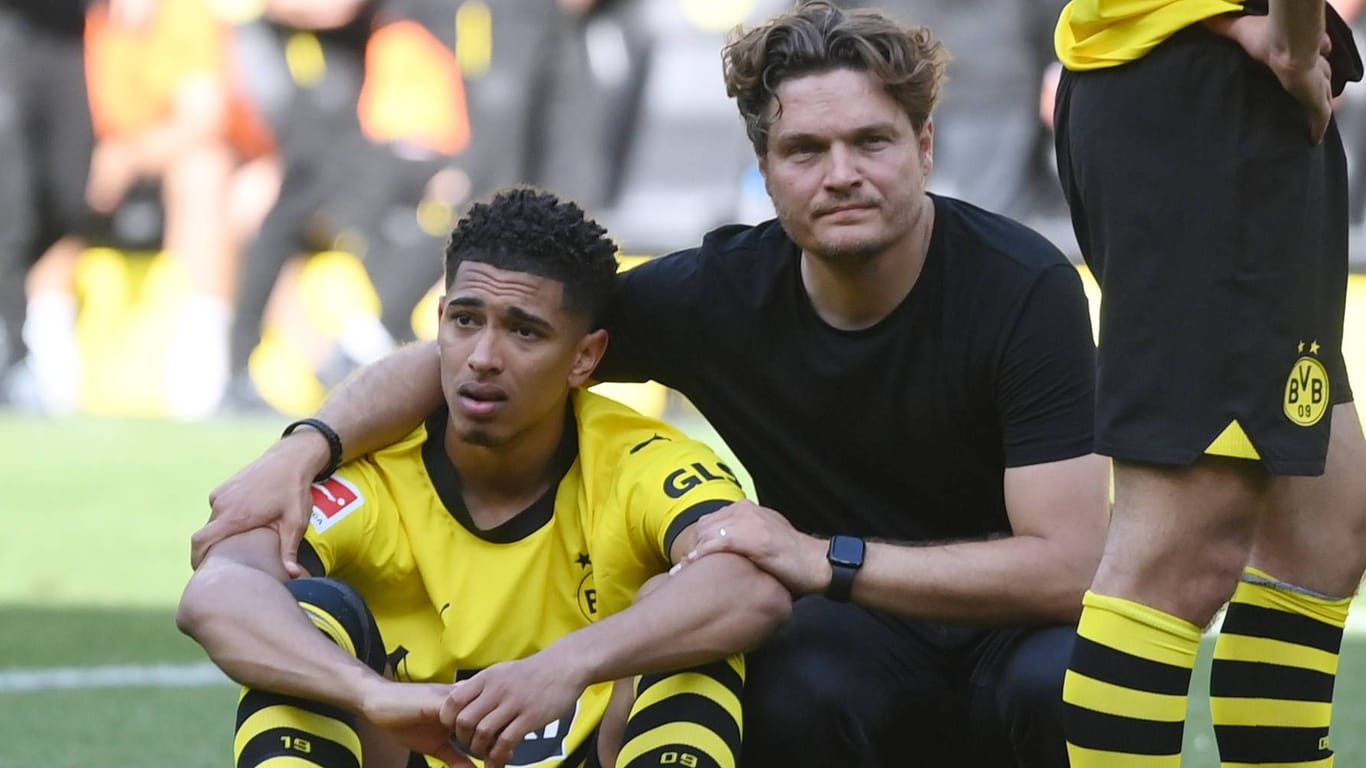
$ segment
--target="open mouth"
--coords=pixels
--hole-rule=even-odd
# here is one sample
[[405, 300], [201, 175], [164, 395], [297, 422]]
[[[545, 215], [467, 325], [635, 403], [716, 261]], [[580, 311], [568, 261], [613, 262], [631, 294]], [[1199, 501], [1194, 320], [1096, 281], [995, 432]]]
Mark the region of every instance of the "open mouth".
[[457, 391], [463, 409], [472, 415], [478, 416], [491, 414], [509, 399], [507, 394], [502, 388], [495, 385], [483, 384], [467, 384], [459, 387]]

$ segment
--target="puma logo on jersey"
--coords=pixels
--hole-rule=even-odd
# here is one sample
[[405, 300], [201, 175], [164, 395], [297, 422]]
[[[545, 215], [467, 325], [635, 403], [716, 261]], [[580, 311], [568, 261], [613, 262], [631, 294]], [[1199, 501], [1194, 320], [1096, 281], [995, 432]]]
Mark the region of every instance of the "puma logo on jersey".
[[364, 497], [353, 483], [341, 477], [334, 475], [319, 483], [314, 483], [310, 488], [313, 506], [310, 518], [312, 524], [317, 533], [322, 533], [359, 507], [364, 503]]
[[739, 486], [739, 481], [735, 474], [725, 463], [719, 461], [714, 464], [715, 469], [709, 469], [707, 465], [699, 462], [692, 464], [688, 467], [677, 469], [666, 477], [663, 484], [664, 493], [670, 498], [676, 499], [682, 497], [690, 490], [708, 481], [728, 480]]

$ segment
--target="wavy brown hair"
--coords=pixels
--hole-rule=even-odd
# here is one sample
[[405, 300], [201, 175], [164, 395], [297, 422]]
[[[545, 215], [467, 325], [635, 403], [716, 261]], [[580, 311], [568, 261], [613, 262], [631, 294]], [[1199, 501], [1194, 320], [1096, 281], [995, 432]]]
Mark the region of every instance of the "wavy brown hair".
[[925, 26], [904, 26], [876, 11], [858, 10], [845, 11], [824, 0], [806, 0], [793, 10], [749, 31], [737, 27], [721, 55], [728, 96], [734, 97], [757, 155], [766, 154], [771, 120], [783, 110], [776, 89], [788, 79], [840, 69], [870, 72], [882, 83], [887, 93], [904, 109], [917, 133], [925, 126], [941, 93], [950, 54]]

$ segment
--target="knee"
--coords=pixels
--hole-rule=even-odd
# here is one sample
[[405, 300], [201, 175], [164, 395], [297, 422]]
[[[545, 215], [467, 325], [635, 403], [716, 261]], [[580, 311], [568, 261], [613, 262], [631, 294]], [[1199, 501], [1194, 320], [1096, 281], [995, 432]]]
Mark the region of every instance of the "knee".
[[998, 700], [999, 716], [1017, 763], [1022, 766], [1066, 766], [1067, 762], [1063, 721], [1065, 714], [1062, 689], [1075, 635], [1074, 628], [1068, 626], [1038, 630], [1021, 641], [999, 683]]
[[380, 674], [384, 674], [386, 665], [384, 645], [378, 626], [362, 595], [352, 586], [342, 581], [328, 578], [301, 578], [287, 582], [286, 587], [315, 626], [333, 641]]
[[803, 653], [798, 649], [785, 649], [782, 653], [761, 656], [750, 662], [745, 686], [744, 707], [747, 730], [764, 729], [767, 724], [780, 724], [779, 729], [786, 733], [803, 733], [802, 741], [834, 738], [835, 734], [845, 733], [855, 722], [850, 713], [851, 708], [858, 706], [857, 694], [851, 688], [850, 681], [841, 674], [842, 665], [817, 653]]

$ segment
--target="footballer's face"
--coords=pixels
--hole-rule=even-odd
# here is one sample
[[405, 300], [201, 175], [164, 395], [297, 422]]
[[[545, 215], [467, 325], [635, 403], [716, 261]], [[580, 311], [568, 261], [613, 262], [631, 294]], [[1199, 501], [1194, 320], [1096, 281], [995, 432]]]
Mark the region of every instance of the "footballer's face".
[[933, 125], [929, 122], [917, 133], [904, 109], [889, 95], [873, 74], [847, 68], [787, 79], [775, 91], [781, 106], [770, 122], [767, 151], [758, 159], [779, 220], [790, 237], [810, 256], [831, 261], [867, 260], [902, 246], [913, 246], [917, 221], [922, 212], [927, 179], [932, 162]]
[[562, 282], [529, 273], [503, 270], [481, 262], [461, 262], [441, 302], [438, 341], [443, 389], [455, 435], [462, 443], [497, 448], [534, 434], [557, 434], [563, 422], [565, 405], [570, 389], [585, 384], [606, 347], [606, 331], [589, 332], [589, 318], [565, 308]]

